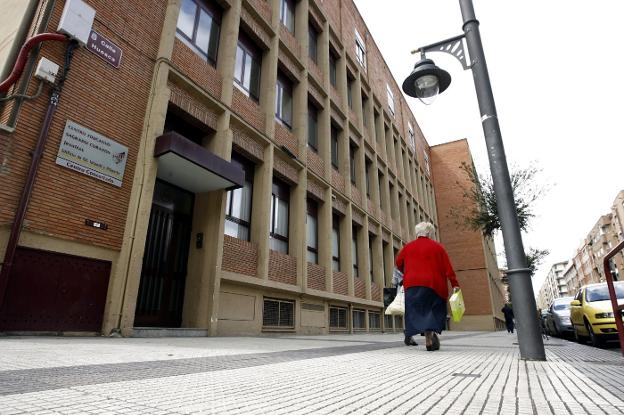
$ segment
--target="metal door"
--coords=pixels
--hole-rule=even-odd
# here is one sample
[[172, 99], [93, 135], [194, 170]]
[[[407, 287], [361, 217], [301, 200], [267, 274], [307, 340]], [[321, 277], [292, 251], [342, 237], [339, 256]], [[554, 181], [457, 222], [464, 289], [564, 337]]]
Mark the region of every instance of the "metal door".
[[154, 193], [154, 198], [149, 222], [144, 254], [135, 318], [135, 327], [180, 327], [181, 321], [192, 221], [193, 194], [162, 181], [157, 181]]
[[110, 262], [22, 247], [18, 247], [3, 303], [0, 312], [0, 331], [100, 331], [108, 287], [111, 266]]

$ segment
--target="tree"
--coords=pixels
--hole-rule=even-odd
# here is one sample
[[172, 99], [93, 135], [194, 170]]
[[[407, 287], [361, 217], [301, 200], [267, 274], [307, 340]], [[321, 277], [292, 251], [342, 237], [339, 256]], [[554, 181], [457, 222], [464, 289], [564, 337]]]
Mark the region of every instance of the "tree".
[[[468, 177], [470, 184], [469, 188], [458, 182], [458, 186], [464, 189], [463, 198], [468, 201], [469, 209], [456, 207], [451, 209], [451, 215], [459, 226], [463, 226], [475, 231], [481, 231], [485, 237], [493, 237], [501, 228], [493, 182], [491, 176], [480, 176], [472, 166], [463, 161], [460, 168]], [[542, 170], [533, 165], [520, 169], [512, 169], [510, 176], [516, 211], [520, 229], [525, 232], [528, 230], [530, 219], [534, 218], [533, 205], [546, 191], [546, 186], [536, 184], [535, 177]], [[531, 248], [525, 253], [531, 276], [536, 272], [537, 268], [549, 254], [549, 251], [535, 248]]]

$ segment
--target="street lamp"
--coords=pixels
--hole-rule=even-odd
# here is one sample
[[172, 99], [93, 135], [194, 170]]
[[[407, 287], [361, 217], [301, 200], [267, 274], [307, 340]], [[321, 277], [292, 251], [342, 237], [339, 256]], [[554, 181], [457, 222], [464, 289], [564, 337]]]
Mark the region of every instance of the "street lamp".
[[[418, 49], [413, 53], [420, 52], [421, 60], [416, 63], [412, 72], [403, 83], [402, 89], [407, 95], [418, 98], [425, 104], [430, 104], [437, 94], [442, 92], [449, 86], [451, 78], [449, 74], [435, 65], [433, 61], [426, 58], [425, 53], [435, 51], [448, 53], [456, 57], [462, 64], [463, 68], [472, 70], [487, 148], [489, 161], [503, 237], [508, 267], [507, 273], [513, 299], [514, 311], [518, 332], [518, 340], [521, 358], [525, 360], [545, 360], [545, 352], [538, 321], [530, 271], [527, 266], [514, 200], [510, 177], [508, 169], [493, 96], [479, 31], [479, 23], [475, 16], [472, 0], [459, 0], [463, 21], [463, 34]], [[470, 64], [468, 63], [464, 47], [464, 39], [470, 55]]]

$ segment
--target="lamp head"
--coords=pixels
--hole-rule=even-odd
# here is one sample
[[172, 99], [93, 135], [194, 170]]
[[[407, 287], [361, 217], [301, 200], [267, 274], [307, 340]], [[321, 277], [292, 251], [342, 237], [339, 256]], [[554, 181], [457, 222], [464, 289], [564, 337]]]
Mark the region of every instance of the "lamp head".
[[402, 87], [403, 91], [409, 96], [419, 98], [423, 103], [427, 105], [431, 104], [437, 95], [447, 89], [451, 81], [451, 77], [448, 72], [436, 66], [432, 60], [428, 59], [422, 59], [416, 63], [412, 72], [404, 81]]

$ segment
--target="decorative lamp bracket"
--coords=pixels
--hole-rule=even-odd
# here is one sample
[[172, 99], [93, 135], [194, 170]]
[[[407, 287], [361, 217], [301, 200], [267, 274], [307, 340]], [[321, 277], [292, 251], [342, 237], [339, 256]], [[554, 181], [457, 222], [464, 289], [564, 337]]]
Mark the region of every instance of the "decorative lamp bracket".
[[421, 56], [421, 59], [425, 59], [425, 54], [428, 52], [444, 52], [450, 54], [460, 61], [464, 70], [470, 69], [472, 67], [468, 64], [468, 60], [464, 43], [465, 35], [464, 34], [422, 47], [412, 51], [412, 54], [420, 52]]

